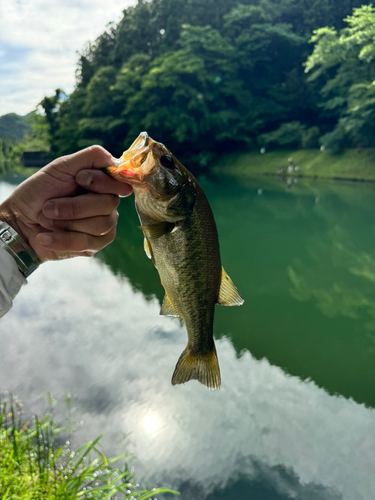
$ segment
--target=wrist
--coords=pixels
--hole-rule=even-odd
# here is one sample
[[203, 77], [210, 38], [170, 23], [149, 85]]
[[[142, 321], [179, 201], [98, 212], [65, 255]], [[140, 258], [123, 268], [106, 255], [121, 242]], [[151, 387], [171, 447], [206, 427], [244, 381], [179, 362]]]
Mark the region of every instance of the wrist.
[[22, 230], [16, 215], [12, 211], [10, 207], [7, 203], [8, 199], [4, 203], [0, 204], [0, 221], [2, 221], [6, 223], [17, 232], [20, 236], [22, 238], [28, 243], [28, 239], [25, 234]]
[[4, 210], [3, 206], [0, 206], [0, 246], [6, 250], [15, 260], [21, 273], [27, 278], [39, 265], [38, 257], [29, 245], [20, 228], [16, 221], [16, 218], [10, 215], [9, 211]]

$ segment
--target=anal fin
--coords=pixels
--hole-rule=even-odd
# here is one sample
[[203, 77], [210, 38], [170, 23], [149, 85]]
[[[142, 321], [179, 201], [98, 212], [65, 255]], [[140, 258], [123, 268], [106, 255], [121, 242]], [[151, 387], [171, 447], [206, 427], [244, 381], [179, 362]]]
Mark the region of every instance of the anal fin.
[[221, 281], [219, 293], [218, 300], [217, 302], [222, 305], [229, 306], [239, 306], [243, 304], [244, 300], [239, 293], [236, 287], [230, 278], [225, 271], [222, 266]]
[[172, 316], [179, 317], [180, 315], [176, 310], [169, 298], [167, 294], [165, 294], [160, 312], [160, 315]]

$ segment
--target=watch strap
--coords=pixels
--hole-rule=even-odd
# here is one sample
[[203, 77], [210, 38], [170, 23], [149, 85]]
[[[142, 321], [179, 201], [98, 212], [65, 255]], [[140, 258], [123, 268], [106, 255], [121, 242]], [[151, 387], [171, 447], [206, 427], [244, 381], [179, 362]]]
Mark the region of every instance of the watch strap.
[[10, 226], [6, 222], [0, 221], [0, 246], [6, 250], [15, 260], [21, 273], [27, 278], [32, 272], [36, 270], [39, 265], [39, 261], [37, 255], [18, 233]]

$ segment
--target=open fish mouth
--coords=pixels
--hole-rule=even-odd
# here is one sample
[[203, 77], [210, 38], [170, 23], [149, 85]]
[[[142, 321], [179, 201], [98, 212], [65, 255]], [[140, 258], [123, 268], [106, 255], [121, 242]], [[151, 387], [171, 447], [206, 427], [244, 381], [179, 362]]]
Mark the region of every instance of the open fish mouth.
[[128, 149], [133, 150], [140, 149], [148, 146], [149, 142], [149, 138], [150, 139], [146, 131], [143, 132], [142, 131], [134, 143], [130, 146], [130, 148]]
[[130, 147], [129, 149], [124, 152], [115, 165], [104, 168], [103, 170], [111, 176], [121, 181], [133, 184], [142, 182], [143, 178], [140, 169], [141, 165], [145, 162], [148, 155], [152, 148], [154, 141], [148, 136], [147, 132], [141, 132], [140, 134]]

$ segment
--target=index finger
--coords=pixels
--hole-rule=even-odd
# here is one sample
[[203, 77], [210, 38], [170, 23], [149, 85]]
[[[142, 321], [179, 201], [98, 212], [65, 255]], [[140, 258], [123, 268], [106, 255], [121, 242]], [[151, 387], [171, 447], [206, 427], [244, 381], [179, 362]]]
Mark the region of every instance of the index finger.
[[122, 197], [129, 196], [132, 192], [132, 187], [128, 184], [116, 180], [103, 172], [99, 170], [89, 170], [85, 169], [80, 171], [76, 176], [76, 181], [78, 185], [90, 191], [98, 193], [114, 194]]
[[55, 160], [44, 168], [48, 170], [51, 168], [61, 171], [65, 175], [67, 174], [75, 177], [78, 172], [83, 169], [98, 169], [113, 165], [116, 161], [109, 152], [102, 147], [97, 145], [94, 145], [73, 154], [61, 157]]

